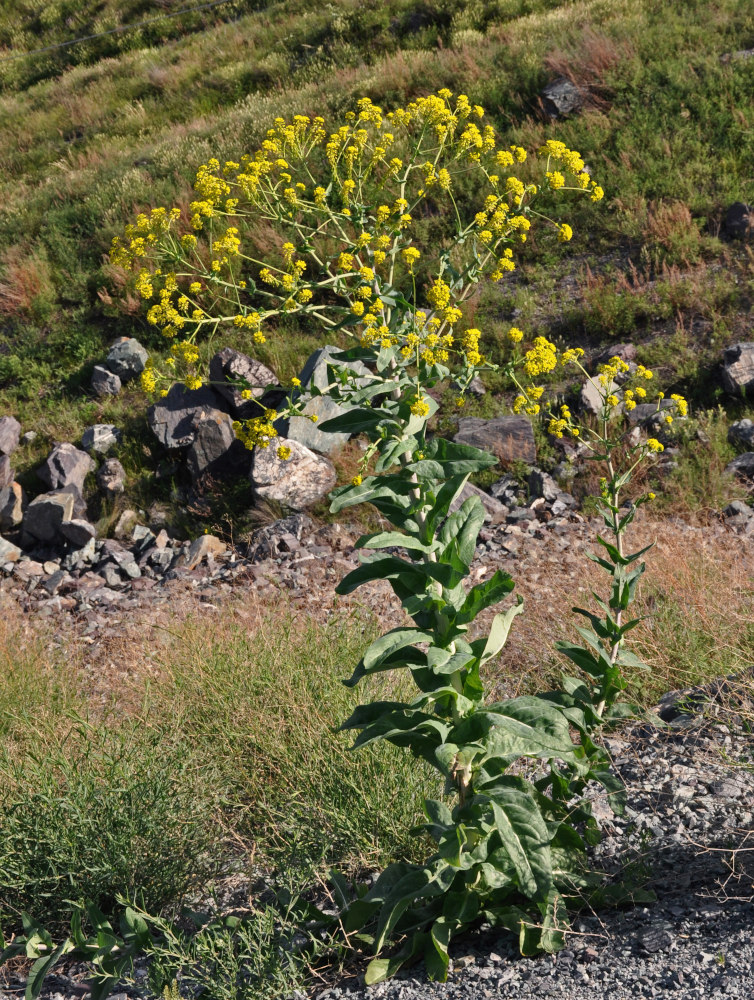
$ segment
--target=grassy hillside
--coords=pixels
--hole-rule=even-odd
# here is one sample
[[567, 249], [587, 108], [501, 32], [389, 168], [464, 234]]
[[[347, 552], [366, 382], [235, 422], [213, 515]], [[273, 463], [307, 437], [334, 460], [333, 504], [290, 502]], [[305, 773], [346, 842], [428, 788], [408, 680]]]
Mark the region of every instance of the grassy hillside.
[[[530, 330], [594, 345], [630, 337], [640, 344], [641, 360], [658, 367], [664, 385], [688, 394], [697, 408], [716, 406], [721, 393], [713, 374], [722, 342], [745, 333], [754, 270], [744, 247], [719, 241], [721, 218], [731, 201], [754, 199], [753, 60], [720, 58], [754, 44], [754, 14], [746, 0], [667, 0], [660, 6], [647, 0], [445, 0], [439, 4], [391, 0], [370, 11], [353, 0], [339, 0], [316, 10], [304, 2], [234, 2], [137, 26], [156, 11], [145, 4], [72, 1], [53, 4], [30, 2], [0, 10], [0, 43], [17, 58], [0, 61], [0, 129], [14, 139], [0, 148], [0, 394], [3, 408], [42, 432], [21, 462], [32, 468], [52, 441], [70, 437], [94, 419], [126, 423], [144, 406], [136, 393], [105, 403], [92, 401], [87, 390], [91, 368], [111, 338], [128, 333], [160, 349], [135, 303], [123, 299], [106, 257], [112, 239], [140, 209], [188, 200], [195, 168], [209, 156], [234, 157], [254, 146], [274, 116], [342, 110], [362, 94], [388, 105], [445, 86], [483, 103], [499, 131], [527, 147], [553, 135], [580, 150], [604, 184], [607, 204], [598, 213], [586, 204], [575, 211], [576, 237], [566, 252], [532, 243], [518, 280], [488, 290], [475, 316], [494, 358], [496, 329], [513, 315]], [[539, 93], [546, 82], [564, 73], [589, 92], [589, 107], [579, 116], [551, 124], [541, 112]], [[314, 341], [294, 329], [263, 356], [283, 378], [293, 372]], [[22, 53], [129, 24], [128, 30], [37, 55]], [[141, 454], [140, 423], [131, 421], [131, 451]], [[182, 10], [177, 0], [161, 3], [156, 14]], [[138, 461], [130, 469], [139, 501]]]

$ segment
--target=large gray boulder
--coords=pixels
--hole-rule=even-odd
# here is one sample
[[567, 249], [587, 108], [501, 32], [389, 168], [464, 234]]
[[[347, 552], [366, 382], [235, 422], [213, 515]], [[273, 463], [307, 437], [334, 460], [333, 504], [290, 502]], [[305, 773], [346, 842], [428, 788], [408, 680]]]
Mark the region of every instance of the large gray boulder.
[[[275, 426], [280, 435], [299, 442], [308, 448], [322, 453], [329, 454], [345, 443], [351, 435], [347, 433], [328, 433], [319, 429], [319, 425], [344, 413], [347, 408], [328, 396], [314, 396], [310, 393], [313, 386], [323, 392], [330, 384], [328, 373], [328, 363], [351, 370], [354, 374], [357, 385], [362, 386], [372, 379], [369, 369], [360, 361], [338, 362], [332, 356], [342, 353], [340, 349], [329, 344], [312, 353], [299, 374], [301, 385], [299, 401], [303, 406], [303, 415], [277, 420]], [[315, 423], [309, 418], [314, 415], [318, 418]]]
[[217, 410], [220, 399], [209, 387], [204, 386], [200, 389], [190, 390], [181, 384], [175, 384], [170, 389], [167, 396], [149, 407], [147, 414], [149, 424], [153, 432], [163, 446], [170, 449], [186, 447], [194, 441], [198, 424], [205, 416]]
[[722, 379], [724, 387], [731, 395], [746, 396], [754, 395], [754, 342], [740, 342], [727, 348], [723, 352], [723, 358]]
[[81, 549], [96, 537], [96, 529], [94, 525], [84, 519], [76, 518], [63, 521], [60, 527], [60, 534], [77, 549]]
[[27, 507], [23, 517], [23, 528], [24, 534], [34, 541], [53, 542], [60, 537], [60, 530], [63, 522], [71, 520], [74, 514], [74, 494], [63, 490], [57, 490], [37, 496]]
[[81, 494], [86, 476], [95, 469], [95, 464], [87, 453], [78, 449], [72, 444], [65, 442], [56, 445], [42, 466], [37, 469], [37, 475], [43, 482], [54, 490], [68, 486], [75, 486]]
[[0, 418], [0, 454], [9, 456], [15, 451], [19, 444], [21, 428], [20, 423], [12, 416], [7, 415]]
[[148, 351], [134, 338], [120, 338], [109, 350], [105, 363], [107, 368], [124, 382], [128, 381], [140, 375], [145, 368], [148, 357]]
[[121, 391], [122, 385], [121, 378], [116, 374], [104, 366], [98, 365], [94, 367], [90, 383], [91, 388], [97, 396], [117, 395]]
[[[261, 414], [264, 408], [257, 402], [271, 386], [279, 384], [276, 375], [263, 364], [232, 348], [227, 347], [213, 356], [210, 362], [209, 373], [214, 390], [226, 400], [231, 413], [236, 419], [245, 420]], [[243, 388], [228, 383], [239, 381], [245, 383], [247, 388], [251, 390], [253, 398], [249, 400], [242, 397]]]
[[120, 443], [123, 434], [115, 425], [105, 424], [96, 424], [85, 429], [82, 435], [82, 447], [87, 451], [94, 451], [99, 454], [105, 454]]
[[[594, 375], [586, 380], [581, 389], [579, 399], [580, 405], [583, 410], [593, 415], [601, 415], [603, 406], [603, 388], [598, 380], [598, 376]], [[609, 393], [615, 393], [618, 389], [618, 384], [614, 381], [610, 381]]]
[[[256, 447], [253, 452], [250, 479], [254, 497], [278, 502], [294, 510], [303, 510], [324, 497], [334, 486], [337, 478], [334, 466], [326, 457], [317, 454], [296, 440], [275, 438], [267, 448]], [[279, 459], [277, 449], [281, 445], [290, 447], [291, 455], [287, 460]]]
[[566, 77], [558, 77], [544, 88], [541, 93], [542, 106], [547, 115], [553, 119], [563, 117], [580, 112], [584, 108], [585, 96], [583, 91]]
[[230, 415], [217, 410], [206, 412], [197, 422], [195, 436], [186, 453], [187, 464], [192, 478], [197, 479], [206, 474], [218, 476], [248, 474], [251, 462], [251, 453], [235, 436]]
[[462, 418], [459, 422], [459, 428], [454, 441], [476, 447], [495, 455], [499, 461], [506, 463], [521, 461], [531, 464], [536, 463], [536, 448], [532, 424], [528, 417], [521, 415], [510, 415], [490, 419], [474, 418]]
[[16, 528], [22, 523], [26, 500], [22, 487], [17, 482], [14, 482], [0, 490], [0, 530], [7, 530]]

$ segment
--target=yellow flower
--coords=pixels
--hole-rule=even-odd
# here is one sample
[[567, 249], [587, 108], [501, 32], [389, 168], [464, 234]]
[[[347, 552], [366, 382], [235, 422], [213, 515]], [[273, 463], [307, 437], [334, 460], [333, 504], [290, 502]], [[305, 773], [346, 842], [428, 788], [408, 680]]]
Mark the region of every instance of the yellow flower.
[[646, 446], [649, 452], [654, 453], [659, 453], [663, 451], [664, 447], [657, 439], [653, 438], [648, 438], [646, 442]]
[[514, 343], [518, 343], [522, 341], [524, 336], [523, 331], [515, 327], [511, 327], [508, 333], [508, 337], [510, 341]]
[[282, 460], [285, 461], [289, 459], [291, 455], [291, 448], [287, 445], [280, 445], [277, 449], [277, 457]]
[[358, 486], [362, 484], [362, 479], [361, 475], [358, 475], [358, 474], [353, 477], [351, 482], [353, 486]]
[[573, 235], [573, 231], [571, 227], [566, 223], [562, 223], [559, 227], [558, 234], [558, 240], [562, 242], [570, 241]]

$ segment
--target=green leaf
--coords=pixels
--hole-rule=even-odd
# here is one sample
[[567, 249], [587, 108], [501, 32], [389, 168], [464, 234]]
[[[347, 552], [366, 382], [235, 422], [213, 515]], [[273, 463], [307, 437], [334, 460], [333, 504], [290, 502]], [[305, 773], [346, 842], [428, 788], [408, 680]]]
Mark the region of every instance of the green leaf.
[[497, 570], [489, 579], [472, 587], [469, 591], [465, 600], [456, 617], [456, 623], [465, 623], [473, 621], [481, 611], [497, 603], [515, 588], [515, 583], [508, 573]]
[[414, 484], [404, 481], [398, 476], [369, 476], [358, 486], [347, 484], [332, 491], [330, 512], [337, 512], [345, 508], [359, 503], [370, 502], [377, 505], [380, 500], [384, 499], [395, 505], [401, 506], [404, 510], [410, 507], [413, 502], [412, 491], [416, 488]]
[[318, 424], [318, 429], [327, 432], [356, 434], [362, 432], [375, 432], [380, 423], [384, 423], [388, 416], [384, 411], [367, 408], [353, 407], [330, 419]]
[[400, 578], [412, 590], [417, 593], [422, 593], [426, 589], [427, 579], [426, 565], [409, 562], [396, 556], [382, 556], [372, 559], [365, 559], [357, 568], [346, 575], [340, 582], [336, 588], [336, 593], [343, 595], [351, 594], [361, 584], [374, 580]]
[[426, 544], [416, 537], [395, 531], [384, 531], [362, 536], [356, 542], [356, 548], [363, 548], [378, 549], [392, 547], [400, 547], [411, 550], [415, 550], [427, 553], [434, 551], [436, 547], [434, 544]]
[[452, 931], [451, 927], [441, 916], [432, 925], [430, 932], [430, 939], [425, 950], [425, 962], [429, 979], [438, 982], [446, 982], [449, 963], [448, 946]]
[[24, 997], [28, 1000], [35, 1000], [40, 995], [47, 975], [63, 956], [74, 950], [74, 944], [70, 939], [66, 939], [51, 954], [39, 958], [32, 967], [28, 975]]
[[565, 936], [564, 931], [568, 929], [570, 925], [568, 919], [565, 903], [561, 895], [553, 888], [548, 894], [547, 901], [539, 905], [542, 916], [542, 924], [540, 935], [539, 945], [543, 951], [550, 954], [561, 950], [565, 944]]
[[523, 756], [544, 758], [557, 757], [575, 764], [580, 762], [584, 753], [571, 742], [568, 720], [560, 709], [543, 697], [523, 696], [497, 704], [493, 704], [477, 711], [452, 729], [450, 733], [450, 740], [461, 747], [471, 742], [484, 741], [487, 759], [498, 757], [508, 760]]
[[417, 643], [432, 641], [432, 633], [416, 628], [403, 628], [399, 627], [388, 632], [373, 642], [364, 653], [362, 660], [366, 672], [370, 672], [386, 658], [399, 650]]
[[481, 654], [479, 661], [483, 664], [499, 653], [505, 644], [514, 618], [523, 611], [523, 599], [519, 596], [518, 603], [506, 611], [495, 616], [488, 637]]
[[428, 480], [445, 479], [459, 475], [466, 475], [483, 470], [497, 464], [497, 458], [475, 447], [452, 442], [442, 438], [432, 438], [423, 449], [424, 455], [423, 459], [406, 465], [408, 471], [416, 474], [419, 478]]
[[494, 798], [490, 798], [496, 825], [500, 834], [503, 848], [513, 864], [519, 886], [526, 895], [535, 900], [545, 898], [552, 888], [553, 878], [549, 830], [534, 798], [519, 788], [510, 786], [495, 792]]

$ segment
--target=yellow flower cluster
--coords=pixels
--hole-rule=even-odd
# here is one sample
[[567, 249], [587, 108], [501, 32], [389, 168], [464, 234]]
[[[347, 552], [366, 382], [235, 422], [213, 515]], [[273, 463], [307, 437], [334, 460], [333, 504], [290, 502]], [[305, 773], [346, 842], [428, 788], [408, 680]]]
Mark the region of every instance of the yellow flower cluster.
[[554, 371], [558, 362], [556, 346], [541, 335], [533, 340], [533, 346], [525, 353], [523, 366], [526, 373], [529, 377], [534, 377]]
[[273, 425], [273, 421], [278, 417], [276, 410], [267, 409], [264, 414], [242, 422], [234, 421], [232, 426], [237, 438], [250, 450], [256, 447], [267, 448], [272, 440], [278, 436], [277, 431]]

